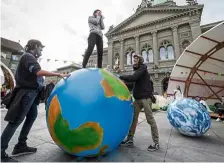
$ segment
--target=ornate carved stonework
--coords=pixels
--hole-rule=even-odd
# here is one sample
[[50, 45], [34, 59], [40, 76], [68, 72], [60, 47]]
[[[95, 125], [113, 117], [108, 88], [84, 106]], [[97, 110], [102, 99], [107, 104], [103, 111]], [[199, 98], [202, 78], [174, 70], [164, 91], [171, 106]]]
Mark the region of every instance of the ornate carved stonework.
[[184, 32], [179, 34], [179, 38], [182, 39], [190, 38], [191, 37], [191, 33], [189, 32]]

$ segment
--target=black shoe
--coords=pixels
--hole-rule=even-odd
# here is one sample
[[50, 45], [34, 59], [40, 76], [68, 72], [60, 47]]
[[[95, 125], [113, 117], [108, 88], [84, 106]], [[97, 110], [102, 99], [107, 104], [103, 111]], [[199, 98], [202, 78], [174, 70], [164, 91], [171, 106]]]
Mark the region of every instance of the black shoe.
[[147, 150], [153, 152], [151, 151], [155, 151], [159, 149], [159, 144], [155, 144], [155, 145], [152, 146], [152, 145], [149, 146]]
[[121, 146], [133, 146], [133, 140], [127, 139], [123, 141], [122, 141], [120, 145]]
[[1, 162], [18, 162], [18, 161], [14, 159], [11, 157], [10, 158], [7, 154], [3, 156], [1, 156]]
[[21, 147], [15, 147], [12, 153], [13, 156], [18, 156], [22, 155], [35, 153], [37, 150], [37, 148], [36, 148], [25, 146]]

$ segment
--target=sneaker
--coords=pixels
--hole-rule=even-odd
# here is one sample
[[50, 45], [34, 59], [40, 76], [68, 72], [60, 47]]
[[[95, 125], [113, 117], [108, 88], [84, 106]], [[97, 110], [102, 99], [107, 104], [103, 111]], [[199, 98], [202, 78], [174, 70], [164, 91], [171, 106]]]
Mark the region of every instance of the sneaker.
[[154, 144], [156, 145], [150, 145], [147, 150], [153, 152], [151, 151], [155, 151], [159, 149], [159, 144]]
[[133, 144], [133, 140], [127, 139], [123, 141], [122, 141], [120, 145], [121, 146], [132, 146]]
[[3, 156], [1, 156], [1, 162], [18, 162], [18, 161], [14, 159], [11, 157], [10, 158], [7, 154]]
[[30, 147], [26, 146], [22, 147], [18, 147], [20, 148], [16, 147], [15, 147], [12, 153], [13, 156], [18, 156], [22, 155], [35, 153], [37, 150], [37, 148]]

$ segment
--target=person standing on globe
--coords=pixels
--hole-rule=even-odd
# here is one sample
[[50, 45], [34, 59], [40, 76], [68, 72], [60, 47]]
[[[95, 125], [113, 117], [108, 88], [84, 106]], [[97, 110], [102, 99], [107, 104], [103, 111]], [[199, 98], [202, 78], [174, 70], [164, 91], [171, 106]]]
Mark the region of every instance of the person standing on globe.
[[148, 148], [148, 151], [154, 151], [159, 149], [159, 136], [156, 122], [155, 121], [152, 111], [152, 100], [153, 94], [151, 85], [150, 76], [148, 72], [147, 67], [144, 63], [143, 65], [144, 60], [142, 56], [140, 55], [134, 55], [134, 63], [133, 67], [134, 71], [135, 71], [133, 75], [128, 75], [120, 76], [120, 79], [125, 81], [128, 82], [135, 82], [135, 85], [133, 91], [133, 95], [135, 100], [133, 104], [134, 108], [134, 116], [133, 121], [126, 140], [124, 140], [121, 144], [121, 146], [128, 146], [133, 145], [133, 139], [138, 121], [139, 114], [143, 107], [145, 113], [148, 124], [151, 126], [151, 130], [152, 138], [154, 142], [154, 145], [150, 145]]
[[27, 137], [31, 129], [34, 122], [37, 117], [38, 111], [37, 112], [38, 99], [40, 91], [43, 87], [43, 80], [44, 82], [43, 76], [56, 76], [64, 78], [70, 76], [70, 74], [61, 74], [42, 70], [37, 60], [42, 54], [42, 50], [44, 47], [40, 41], [32, 39], [28, 41], [27, 45], [25, 47], [25, 51], [20, 60], [15, 74], [16, 86], [12, 91], [11, 98], [6, 105], [8, 110], [5, 119], [8, 123], [2, 133], [1, 138], [1, 162], [18, 162], [7, 155], [6, 150], [10, 141], [16, 130], [25, 118], [25, 121], [19, 135], [18, 142], [15, 146], [12, 152], [12, 155], [18, 155], [32, 153], [36, 152], [37, 148], [27, 146]]
[[93, 51], [95, 44], [97, 48], [98, 57], [97, 60], [97, 66], [98, 68], [102, 68], [103, 54], [103, 35], [102, 31], [105, 28], [103, 20], [104, 18], [100, 10], [99, 11], [98, 9], [94, 11], [93, 16], [90, 16], [88, 20], [88, 22], [90, 29], [90, 34], [88, 38], [88, 47], [85, 53], [82, 64], [83, 68], [86, 68], [86, 66], [88, 62], [89, 58]]

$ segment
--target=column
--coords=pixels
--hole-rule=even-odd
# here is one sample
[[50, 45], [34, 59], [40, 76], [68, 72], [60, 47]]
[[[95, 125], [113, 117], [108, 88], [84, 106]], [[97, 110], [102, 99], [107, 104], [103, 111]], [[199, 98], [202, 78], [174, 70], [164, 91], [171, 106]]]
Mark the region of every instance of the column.
[[108, 61], [109, 69], [112, 69], [113, 67], [113, 41], [109, 41], [108, 44]]
[[153, 48], [154, 60], [154, 64], [158, 66], [158, 57], [159, 59], [158, 48], [157, 35], [157, 31], [153, 31], [152, 33], [153, 37]]
[[124, 69], [124, 40], [122, 40], [124, 39], [120, 40], [120, 70], [123, 71]]
[[192, 35], [193, 41], [198, 38], [201, 34], [200, 21], [198, 20], [193, 20], [195, 21], [191, 21], [190, 24]]
[[139, 40], [139, 36], [137, 34], [135, 37], [136, 43], [136, 47], [135, 54], [140, 54], [140, 48], [139, 43], [140, 45]]
[[178, 34], [178, 26], [177, 25], [172, 27], [173, 35], [174, 44], [175, 56], [177, 60], [181, 54], [180, 53], [179, 37]]

